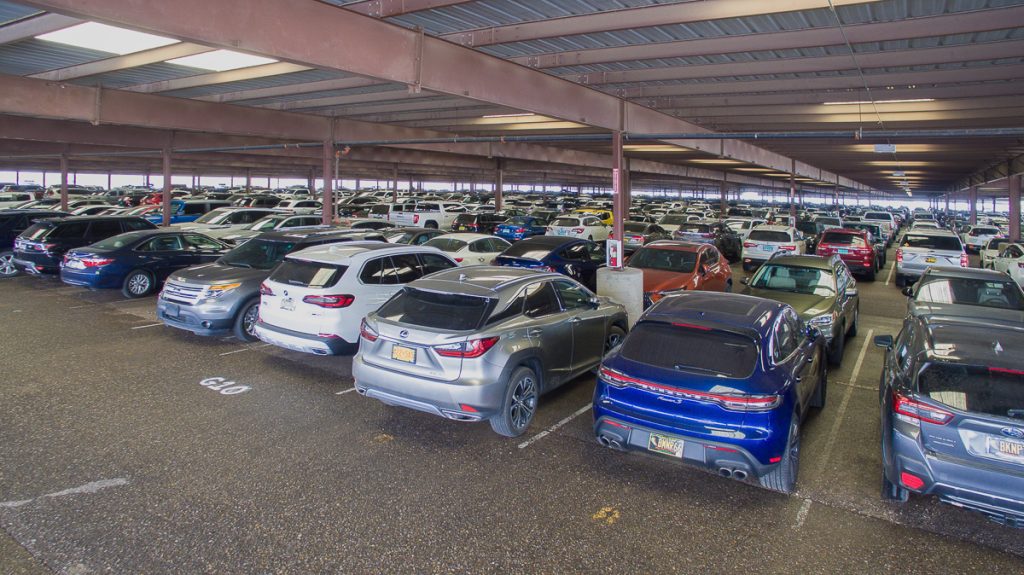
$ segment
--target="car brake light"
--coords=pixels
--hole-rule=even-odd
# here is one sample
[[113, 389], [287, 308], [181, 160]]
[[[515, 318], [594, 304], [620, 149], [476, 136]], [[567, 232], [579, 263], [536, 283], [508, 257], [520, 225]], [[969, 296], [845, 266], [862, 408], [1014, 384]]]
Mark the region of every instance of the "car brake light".
[[369, 327], [369, 326], [364, 318], [361, 322], [360, 329], [360, 336], [370, 342], [374, 342], [378, 339], [379, 335], [376, 331]]
[[960, 267], [966, 268], [969, 267], [969, 261], [968, 256], [966, 253], [962, 253], [960, 257]]
[[419, 220], [419, 216], [418, 214], [414, 214], [413, 218], [413, 222], [414, 224], [418, 224]]
[[586, 229], [579, 227], [581, 228], [573, 228], [573, 233], [578, 234], [582, 234], [585, 230]]
[[710, 233], [704, 233], [699, 235], [701, 236], [699, 237], [710, 239], [714, 238], [714, 234]]
[[752, 242], [744, 242], [743, 245], [743, 247], [748, 248], [752, 248], [757, 246], [759, 244]]
[[84, 258], [80, 260], [85, 267], [89, 268], [106, 266], [114, 262], [115, 260], [111, 258]]
[[917, 420], [940, 425], [944, 425], [953, 419], [954, 415], [947, 411], [911, 399], [895, 392], [893, 409], [895, 413], [911, 419], [915, 424]]
[[434, 346], [434, 350], [440, 355], [444, 357], [471, 358], [480, 357], [495, 345], [500, 338], [496, 335], [495, 337], [485, 338], [452, 344]]
[[903, 254], [902, 249], [897, 249], [896, 254], [896, 262], [898, 263], [902, 263], [903, 261]]
[[462, 263], [464, 259], [465, 258], [454, 258], [457, 263]]
[[924, 480], [903, 470], [900, 476], [900, 480], [901, 484], [910, 489], [915, 490], [919, 490], [923, 488], [925, 484]]
[[271, 296], [275, 295], [273, 290], [265, 283], [261, 283], [259, 290], [260, 295], [264, 295]]
[[515, 233], [525, 233], [525, 228], [520, 227], [515, 230]]
[[777, 407], [781, 404], [782, 399], [781, 395], [767, 394], [763, 395], [749, 394], [720, 394], [697, 391], [663, 385], [631, 377], [606, 367], [601, 367], [597, 376], [609, 385], [617, 388], [632, 387], [656, 393], [698, 401], [714, 403], [727, 410], [733, 411], [754, 412], [768, 411]]
[[347, 294], [341, 294], [337, 295], [308, 295], [303, 298], [303, 302], [321, 307], [334, 309], [339, 308], [344, 308], [349, 306], [354, 302], [355, 296]]
[[797, 246], [793, 245], [783, 245], [778, 248], [782, 251], [795, 251]]
[[711, 331], [711, 328], [706, 327], [692, 324], [677, 322], [673, 322], [672, 325], [677, 327], [681, 327], [703, 331]]

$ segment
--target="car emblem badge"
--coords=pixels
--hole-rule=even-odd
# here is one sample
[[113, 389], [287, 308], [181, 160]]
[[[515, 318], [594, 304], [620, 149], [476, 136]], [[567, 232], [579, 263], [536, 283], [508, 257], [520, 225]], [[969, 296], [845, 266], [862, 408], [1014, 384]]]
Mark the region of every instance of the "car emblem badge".
[[1009, 427], [1001, 428], [1001, 433], [1006, 436], [1018, 439], [1024, 439], [1024, 429], [1018, 428]]
[[409, 334], [408, 330], [402, 330], [399, 332], [399, 336], [404, 339], [408, 337], [410, 335]]
[[285, 296], [289, 296], [288, 291], [284, 290], [286, 291], [283, 291], [283, 295]]

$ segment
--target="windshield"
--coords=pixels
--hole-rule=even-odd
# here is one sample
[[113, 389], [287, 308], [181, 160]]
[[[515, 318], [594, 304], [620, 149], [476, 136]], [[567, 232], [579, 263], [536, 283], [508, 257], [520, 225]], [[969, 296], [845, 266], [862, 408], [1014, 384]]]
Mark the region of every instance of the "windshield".
[[726, 220], [725, 224], [732, 229], [737, 231], [749, 229], [753, 222], [748, 220]]
[[782, 231], [760, 230], [752, 230], [748, 236], [750, 241], [774, 242], [779, 243], [786, 243], [791, 241], [789, 233]]
[[460, 294], [432, 292], [406, 287], [376, 312], [378, 316], [384, 319], [405, 324], [442, 330], [463, 331], [474, 330], [482, 326], [496, 300]]
[[41, 239], [51, 232], [55, 224], [48, 222], [39, 222], [31, 226], [22, 233], [21, 237], [30, 240], [37, 240]]
[[824, 225], [832, 225], [837, 226], [841, 225], [841, 221], [837, 218], [825, 217], [818, 217], [814, 222], [820, 223]]
[[467, 244], [467, 242], [456, 239], [442, 237], [438, 237], [428, 241], [423, 245], [430, 247], [434, 247], [446, 252], [456, 252], [464, 248]]
[[908, 234], [904, 237], [901, 247], [918, 248], [946, 251], [952, 251], [961, 252], [963, 249], [959, 239], [955, 236], [937, 235], [915, 235]]
[[713, 233], [712, 224], [687, 224], [680, 226], [679, 233], [685, 233], [704, 234]]
[[918, 286], [914, 299], [918, 302], [945, 304], [963, 304], [1003, 309], [1024, 310], [1024, 295], [1014, 281], [1008, 278], [1007, 281], [941, 277], [930, 279], [926, 275], [924, 283]]
[[552, 224], [552, 226], [561, 227], [572, 227], [581, 225], [579, 220], [575, 218], [557, 218]]
[[975, 227], [970, 230], [969, 235], [973, 236], [996, 235], [1000, 233], [999, 228], [985, 227]]
[[268, 216], [254, 222], [247, 227], [248, 230], [257, 231], [263, 231], [275, 229], [277, 225], [286, 219], [286, 217], [274, 216]]
[[933, 400], [958, 410], [1016, 419], [1024, 419], [1024, 373], [1014, 370], [954, 364], [929, 364], [918, 375], [918, 392]]
[[218, 224], [228, 216], [232, 211], [224, 208], [220, 208], [211, 211], [203, 215], [195, 220], [195, 223], [210, 224]]
[[698, 255], [695, 251], [689, 251], [644, 247], [637, 251], [628, 261], [627, 267], [668, 271], [682, 273], [693, 273]]
[[415, 234], [412, 232], [393, 232], [393, 233], [384, 234], [386, 239], [389, 243], [393, 243], [410, 244]]
[[673, 214], [664, 216], [659, 223], [663, 224], [672, 225], [679, 225], [687, 223], [687, 216], [683, 215]]
[[512, 218], [505, 222], [507, 225], [520, 226], [533, 226], [533, 218], [526, 216], [517, 216]]
[[824, 244], [849, 245], [856, 247], [866, 247], [866, 242], [860, 236], [848, 233], [825, 233], [819, 243]]
[[631, 332], [621, 347], [621, 355], [627, 359], [669, 370], [707, 374], [719, 377], [736, 378], [748, 377], [753, 371], [758, 361], [758, 347], [751, 338], [726, 331], [687, 328], [667, 323], [651, 321], [640, 321]]
[[835, 279], [830, 270], [774, 264], [769, 264], [761, 267], [750, 282], [750, 286], [754, 288], [781, 291], [826, 297], [836, 293]]
[[635, 222], [624, 222], [624, 231], [628, 232], [641, 233], [645, 233], [649, 225], [645, 223]]
[[291, 252], [297, 243], [262, 239], [254, 239], [228, 252], [218, 260], [219, 264], [237, 267], [261, 269], [267, 270], [272, 268], [280, 262], [286, 254]]

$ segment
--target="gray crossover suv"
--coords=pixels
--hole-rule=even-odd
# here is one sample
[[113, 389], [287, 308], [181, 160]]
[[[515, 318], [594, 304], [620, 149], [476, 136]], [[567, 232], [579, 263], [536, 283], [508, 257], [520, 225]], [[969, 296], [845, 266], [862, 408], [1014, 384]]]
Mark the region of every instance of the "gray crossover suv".
[[505, 267], [475, 266], [438, 272], [412, 282], [362, 322], [359, 352], [352, 361], [356, 392], [391, 405], [402, 406], [461, 421], [489, 420], [494, 432], [511, 437], [523, 434], [534, 417], [539, 396], [598, 366], [605, 351], [620, 343], [629, 325], [624, 307], [594, 294], [579, 283], [558, 273]]

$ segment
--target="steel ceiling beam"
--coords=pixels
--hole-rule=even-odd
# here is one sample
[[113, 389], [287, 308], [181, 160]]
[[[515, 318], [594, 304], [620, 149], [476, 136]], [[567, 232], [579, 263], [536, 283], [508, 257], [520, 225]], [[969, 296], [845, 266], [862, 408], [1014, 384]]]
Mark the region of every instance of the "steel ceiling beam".
[[12, 43], [24, 40], [82, 23], [80, 19], [58, 14], [47, 13], [45, 14], [31, 16], [0, 27], [0, 45]]
[[337, 96], [315, 98], [257, 105], [257, 107], [280, 110], [295, 110], [341, 106], [345, 106], [363, 103], [378, 103], [390, 101], [398, 102], [438, 96], [434, 93], [425, 91], [410, 94], [404, 86], [402, 89], [383, 92], [366, 93]]
[[[378, 81], [359, 77], [345, 78], [255, 89], [248, 89], [193, 98], [198, 100], [216, 102], [234, 102], [320, 92], [333, 91], [366, 87], [382, 84]], [[402, 86], [402, 90], [408, 91], [406, 87]]]
[[441, 8], [466, 3], [474, 0], [364, 0], [343, 5], [342, 8], [377, 18], [389, 18], [426, 10]]
[[974, 186], [981, 186], [1002, 180], [1011, 175], [1016, 176], [1024, 174], [1024, 155], [1019, 155], [1009, 160], [1001, 159], [956, 182], [948, 191], [953, 192], [960, 192]]
[[[921, 102], [823, 105], [819, 102], [812, 104], [764, 104], [717, 106], [697, 106], [687, 107], [677, 110], [689, 117], [711, 117], [726, 116], [745, 119], [750, 116], [769, 118], [779, 115], [838, 116], [852, 114], [874, 120], [876, 109], [883, 118], [895, 114], [914, 113], [921, 114], [940, 112], [1004, 108], [1024, 105], [1024, 101], [1017, 95], [1008, 96], [942, 99], [931, 102]], [[1019, 87], [1013, 93], [1022, 93]], [[887, 92], [883, 97], [888, 98]], [[919, 97], [927, 97], [923, 94]]]
[[[336, 70], [407, 84], [413, 87], [487, 102], [611, 130], [693, 132], [705, 131], [692, 124], [589, 88], [412, 30], [312, 0], [294, 0], [285, 4], [274, 0], [180, 0], [170, 5], [139, 0], [28, 0], [31, 4], [53, 11], [205, 44], [260, 54], [317, 68]], [[789, 169], [790, 159], [743, 142], [730, 142], [717, 146], [701, 141], [678, 141], [673, 144], [696, 149], [718, 148], [719, 153], [776, 169]], [[765, 3], [753, 0], [709, 0], [686, 7], [708, 15], [710, 6], [724, 12], [741, 5], [763, 14]], [[805, 5], [818, 8], [819, 0], [796, 0], [786, 3], [787, 12]], [[819, 169], [797, 162], [798, 174], [806, 175]], [[841, 186], [858, 187], [857, 183], [837, 176]], [[834, 0], [839, 4], [862, 3], [855, 0]], [[680, 6], [667, 6], [677, 13]]]
[[309, 70], [309, 67], [285, 62], [277, 62], [221, 72], [215, 72], [184, 77], [125, 87], [123, 90], [136, 92], [151, 93], [165, 92], [210, 85], [255, 79]]
[[214, 48], [185, 42], [178, 43], [153, 49], [67, 67], [34, 74], [28, 77], [54, 81], [63, 81], [83, 77], [103, 74], [120, 70], [158, 63], [168, 60], [214, 51]]
[[[464, 46], [478, 47], [497, 44], [620, 30], [734, 18], [748, 17], [816, 9], [827, 7], [826, 3], [820, 0], [788, 0], [784, 2], [765, 2], [761, 0], [704, 0], [700, 2], [677, 3], [597, 12], [583, 15], [526, 22], [449, 34], [440, 37]], [[838, 6], [870, 3], [877, 0], [832, 0], [832, 4]]]

